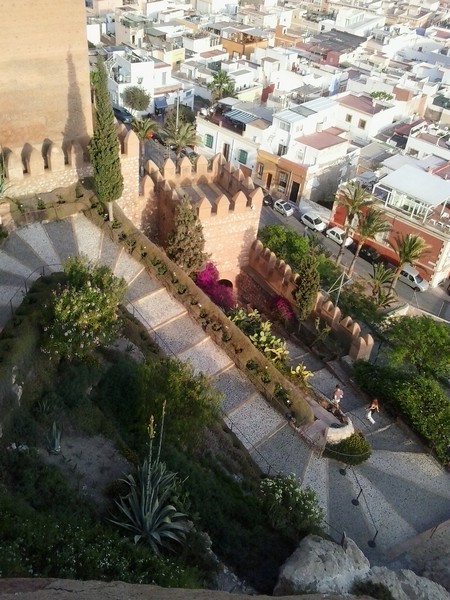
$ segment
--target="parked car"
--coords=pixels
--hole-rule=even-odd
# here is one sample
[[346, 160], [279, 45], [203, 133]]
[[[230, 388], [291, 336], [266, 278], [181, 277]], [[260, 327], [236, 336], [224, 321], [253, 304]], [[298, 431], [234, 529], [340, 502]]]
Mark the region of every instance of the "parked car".
[[284, 216], [286, 217], [291, 216], [294, 214], [294, 210], [292, 206], [287, 202], [282, 200], [277, 200], [279, 201], [274, 202], [274, 210], [275, 210], [280, 213]]
[[332, 227], [326, 231], [326, 236], [334, 241], [340, 245], [344, 244], [345, 248], [349, 246], [353, 243], [353, 238], [345, 236], [345, 232], [342, 228], [338, 227]]
[[407, 263], [402, 266], [401, 272], [400, 270], [399, 280], [411, 287], [416, 291], [426, 291], [429, 287], [429, 282], [423, 278], [422, 278], [417, 269]]
[[181, 150], [181, 156], [185, 157], [184, 156], [188, 157], [191, 161], [191, 162], [195, 162], [196, 158], [200, 155], [191, 148], [189, 147], [185, 147], [185, 148]]
[[122, 107], [115, 105], [113, 105], [113, 109], [114, 115], [118, 121], [119, 121], [125, 124], [131, 124], [133, 120], [133, 116], [129, 111]]
[[319, 214], [312, 211], [308, 211], [301, 215], [300, 220], [307, 228], [321, 232], [323, 232], [326, 228], [326, 224], [321, 218]]
[[[363, 244], [361, 248], [359, 253], [359, 257], [371, 264], [375, 264], [380, 262], [382, 258], [380, 254], [376, 249], [369, 245]], [[349, 248], [350, 251], [355, 254], [357, 247], [357, 243], [353, 241]]]
[[263, 203], [265, 206], [269, 206], [273, 208], [274, 204], [274, 200], [272, 196], [270, 194], [266, 194], [263, 198]]

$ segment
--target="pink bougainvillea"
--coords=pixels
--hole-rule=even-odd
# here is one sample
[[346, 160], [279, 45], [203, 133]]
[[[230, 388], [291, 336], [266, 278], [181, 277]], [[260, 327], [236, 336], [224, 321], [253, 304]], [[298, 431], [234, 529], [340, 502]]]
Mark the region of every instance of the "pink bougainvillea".
[[293, 310], [290, 304], [284, 297], [280, 296], [275, 296], [272, 302], [272, 309], [274, 317], [278, 320], [282, 321], [283, 323], [287, 323], [291, 322], [295, 319], [295, 315]]
[[233, 288], [219, 281], [219, 273], [215, 265], [211, 262], [207, 262], [201, 271], [197, 272], [195, 276], [196, 283], [211, 299], [216, 304], [226, 310], [231, 309], [236, 303], [234, 295]]

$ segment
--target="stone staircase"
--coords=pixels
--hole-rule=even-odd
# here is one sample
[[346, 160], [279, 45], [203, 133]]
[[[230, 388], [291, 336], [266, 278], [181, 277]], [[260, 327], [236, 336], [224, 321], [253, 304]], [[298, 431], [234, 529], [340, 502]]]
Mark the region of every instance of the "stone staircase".
[[[382, 562], [385, 551], [450, 517], [450, 478], [421, 447], [409, 438], [382, 411], [373, 427], [365, 419], [365, 400], [359, 397], [350, 386], [344, 386], [343, 408], [371, 441], [374, 451], [369, 461], [343, 475], [337, 462], [317, 457], [281, 415], [273, 409], [227, 356], [190, 317], [183, 305], [170, 296], [164, 287], [121, 247], [117, 246], [83, 215], [78, 214], [63, 221], [30, 225], [11, 234], [0, 249], [0, 329], [5, 325], [13, 309], [19, 305], [30, 283], [46, 272], [61, 270], [61, 264], [69, 255], [84, 254], [90, 259], [108, 265], [116, 275], [124, 277], [128, 284], [126, 299], [127, 307], [155, 337], [165, 353], [191, 362], [196, 372], [202, 371], [210, 376], [214, 386], [223, 393], [222, 408], [225, 421], [266, 474], [295, 473], [301, 483], [314, 489], [324, 510], [330, 535], [339, 541], [343, 531], [357, 542], [373, 562]], [[314, 356], [297, 346], [289, 344], [292, 363], [303, 362], [315, 375], [310, 381], [317, 391], [329, 397], [337, 381], [336, 377]], [[376, 543], [375, 547], [368, 546], [368, 541]]]

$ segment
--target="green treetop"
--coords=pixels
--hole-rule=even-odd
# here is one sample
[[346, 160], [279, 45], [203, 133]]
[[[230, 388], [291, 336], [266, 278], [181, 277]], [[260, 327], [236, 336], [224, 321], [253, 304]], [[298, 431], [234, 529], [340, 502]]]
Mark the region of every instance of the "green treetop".
[[166, 247], [166, 253], [170, 258], [187, 272], [190, 273], [200, 270], [206, 259], [206, 255], [204, 251], [205, 242], [203, 234], [202, 224], [199, 220], [188, 196], [184, 196], [176, 207], [174, 227], [169, 235]]
[[111, 202], [120, 198], [123, 191], [123, 180], [121, 169], [119, 150], [119, 143], [116, 132], [114, 116], [107, 88], [107, 73], [102, 58], [98, 57], [95, 95], [95, 122], [94, 133], [89, 145], [90, 158], [94, 173], [94, 184], [97, 197], [103, 203]]

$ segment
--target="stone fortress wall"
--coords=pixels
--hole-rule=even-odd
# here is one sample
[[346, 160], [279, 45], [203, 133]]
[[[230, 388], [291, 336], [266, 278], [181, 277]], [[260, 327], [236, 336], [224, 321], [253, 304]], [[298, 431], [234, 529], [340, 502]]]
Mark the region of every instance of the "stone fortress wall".
[[146, 231], [149, 229], [158, 233], [158, 240], [163, 246], [173, 225], [177, 202], [185, 195], [190, 198], [202, 223], [205, 240], [205, 250], [216, 265], [222, 278], [227, 279], [234, 283], [241, 269], [248, 264], [250, 248], [257, 235], [262, 204], [263, 191], [255, 185], [250, 177], [245, 177], [241, 170], [232, 166], [221, 154], [217, 154], [210, 162], [203, 156], [199, 156], [193, 166], [188, 158], [183, 158], [176, 164], [168, 158], [161, 169], [150, 160], [145, 166], [145, 175], [142, 182], [141, 204], [128, 207], [122, 202], [121, 207], [134, 224]]
[[[360, 325], [348, 316], [342, 317], [341, 310], [328, 300], [323, 292], [319, 292], [312, 312], [314, 317], [319, 317], [330, 326], [333, 333], [343, 345], [349, 356], [354, 359], [369, 359], [374, 342], [373, 337], [369, 334], [362, 335]], [[275, 293], [282, 296], [292, 302], [292, 293], [295, 288], [297, 279], [299, 275], [292, 271], [291, 267], [282, 260], [277, 259], [276, 255], [263, 245], [259, 240], [255, 240], [250, 249], [249, 265], [269, 286]]]

